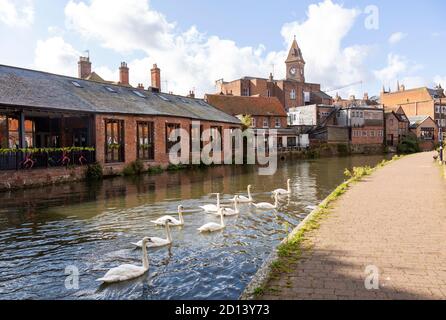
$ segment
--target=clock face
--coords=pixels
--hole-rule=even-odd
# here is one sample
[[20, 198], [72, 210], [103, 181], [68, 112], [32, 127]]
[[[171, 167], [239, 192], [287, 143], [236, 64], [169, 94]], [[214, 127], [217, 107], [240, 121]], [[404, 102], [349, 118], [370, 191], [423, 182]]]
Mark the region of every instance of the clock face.
[[297, 74], [297, 69], [294, 67], [292, 67], [289, 72], [290, 72], [290, 74], [294, 76], [295, 75]]

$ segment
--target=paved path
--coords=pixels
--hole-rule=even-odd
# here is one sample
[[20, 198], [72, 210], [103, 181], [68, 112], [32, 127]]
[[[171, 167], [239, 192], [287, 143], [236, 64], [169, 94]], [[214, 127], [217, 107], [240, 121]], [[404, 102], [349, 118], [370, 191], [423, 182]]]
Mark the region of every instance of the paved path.
[[[440, 170], [432, 160], [433, 153], [424, 153], [406, 157], [379, 170], [370, 177], [355, 185], [335, 203], [331, 215], [324, 219], [320, 228], [308, 236], [312, 247], [294, 267], [291, 273], [281, 275], [280, 279], [270, 281], [267, 292], [262, 299], [446, 299], [446, 179], [440, 175]], [[376, 266], [379, 270], [380, 289], [376, 290], [365, 289], [366, 267], [371, 265]]]

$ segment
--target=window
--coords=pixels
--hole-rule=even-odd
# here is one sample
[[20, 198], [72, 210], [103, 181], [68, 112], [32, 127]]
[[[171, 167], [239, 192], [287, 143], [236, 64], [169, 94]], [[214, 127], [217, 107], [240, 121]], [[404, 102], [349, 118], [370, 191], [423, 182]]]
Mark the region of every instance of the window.
[[135, 93], [134, 94], [142, 98], [146, 98], [146, 96], [140, 92], [135, 90], [131, 92]]
[[281, 128], [281, 119], [280, 118], [276, 118], [275, 121], [275, 127], [277, 128]]
[[370, 137], [375, 137], [376, 133], [374, 130], [371, 130], [370, 133]]
[[137, 158], [141, 160], [154, 160], [154, 122], [137, 122]]
[[164, 101], [171, 101], [169, 99], [162, 95], [158, 95], [158, 97]]
[[170, 136], [174, 131], [181, 128], [180, 124], [166, 124], [166, 153], [169, 153], [170, 149], [175, 145], [181, 141], [181, 137], [177, 137], [177, 139], [171, 139]]
[[269, 128], [269, 122], [268, 118], [264, 118], [263, 121], [263, 128]]
[[304, 103], [308, 103], [312, 102], [309, 100], [311, 100], [311, 96], [310, 92], [304, 92]]
[[384, 137], [384, 131], [382, 130], [378, 130], [378, 137]]
[[257, 127], [257, 122], [255, 117], [253, 117], [252, 120], [252, 127], [255, 128]]
[[118, 92], [114, 89], [110, 87], [106, 86], [105, 89], [110, 92], [112, 93], [116, 93]]
[[122, 120], [107, 119], [105, 122], [106, 133], [105, 131], [106, 138], [105, 141], [105, 157], [107, 163], [124, 162], [124, 152], [125, 148], [124, 131], [124, 121]]
[[440, 113], [440, 107], [441, 106], [437, 105], [435, 107], [435, 113]]
[[267, 97], [271, 97], [271, 92], [268, 88], [267, 93]]
[[75, 87], [82, 88], [82, 87], [79, 83], [75, 81], [71, 81], [71, 82]]
[[[20, 133], [19, 135], [20, 129], [19, 120], [15, 118], [11, 118], [7, 117], [7, 122], [8, 142], [9, 148], [18, 148], [20, 145]], [[25, 144], [24, 148], [33, 148], [35, 145], [35, 126], [34, 121], [29, 120], [25, 120]], [[6, 144], [5, 140], [0, 142], [2, 144]]]
[[292, 89], [290, 93], [290, 98], [291, 100], [295, 100], [296, 98], [296, 90], [294, 89]]
[[242, 96], [250, 96], [250, 92], [249, 88], [243, 88], [242, 92]]
[[363, 131], [363, 137], [367, 137], [368, 135], [367, 131]]
[[434, 133], [435, 129], [433, 128], [423, 128], [422, 126], [421, 131], [420, 138], [423, 140], [434, 140]]

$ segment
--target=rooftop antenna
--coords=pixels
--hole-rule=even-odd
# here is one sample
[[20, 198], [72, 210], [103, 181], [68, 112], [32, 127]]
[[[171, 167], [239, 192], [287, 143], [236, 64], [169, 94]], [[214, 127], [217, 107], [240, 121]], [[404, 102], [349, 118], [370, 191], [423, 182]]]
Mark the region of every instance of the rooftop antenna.
[[88, 49], [83, 52], [86, 53], [87, 58], [90, 58], [90, 49], [89, 51]]
[[275, 64], [273, 63], [271, 64], [272, 68], [272, 74], [274, 78], [275, 75]]

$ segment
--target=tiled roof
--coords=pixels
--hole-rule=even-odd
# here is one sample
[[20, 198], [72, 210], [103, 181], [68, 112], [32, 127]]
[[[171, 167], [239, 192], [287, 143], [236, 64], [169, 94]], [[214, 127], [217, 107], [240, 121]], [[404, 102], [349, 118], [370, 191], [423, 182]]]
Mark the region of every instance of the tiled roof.
[[316, 92], [311, 92], [311, 95], [314, 95], [322, 99], [332, 99], [332, 97], [326, 93], [322, 91], [314, 91]]
[[274, 116], [287, 117], [287, 114], [277, 97], [247, 97], [223, 95], [207, 95], [206, 98], [208, 103], [217, 108], [231, 115], [241, 115], [264, 116]]
[[[171, 95], [163, 93], [159, 94], [127, 87], [85, 80], [42, 72], [0, 65], [0, 105], [14, 106], [65, 111], [114, 114], [125, 114], [181, 117], [192, 119], [241, 124], [239, 120], [209, 105], [203, 100]], [[135, 91], [141, 93], [143, 97], [139, 96]], [[78, 83], [78, 87], [72, 82]], [[106, 88], [111, 88], [111, 91]]]
[[410, 123], [410, 127], [414, 129], [418, 127], [425, 121], [431, 117], [427, 115], [421, 115], [419, 116], [414, 116], [408, 117]]

